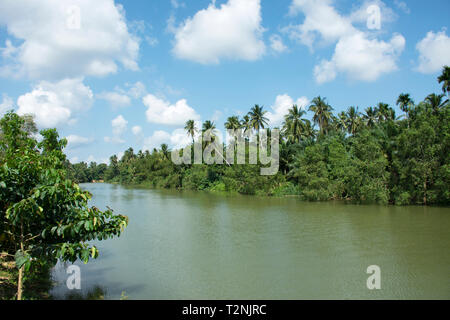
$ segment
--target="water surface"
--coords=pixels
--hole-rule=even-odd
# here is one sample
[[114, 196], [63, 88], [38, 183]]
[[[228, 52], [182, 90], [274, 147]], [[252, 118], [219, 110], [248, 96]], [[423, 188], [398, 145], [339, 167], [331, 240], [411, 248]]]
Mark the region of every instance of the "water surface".
[[[105, 210], [106, 206], [130, 217], [129, 226], [120, 238], [95, 243], [100, 251], [100, 257], [86, 265], [77, 263], [81, 268], [82, 294], [99, 285], [106, 290], [106, 298], [119, 299], [123, 291], [130, 299], [450, 299], [450, 208], [352, 205], [337, 203], [307, 203], [294, 198], [267, 198], [243, 196], [229, 196], [201, 193], [139, 189], [106, 184], [86, 184], [82, 186], [94, 194], [92, 204]], [[58, 284], [52, 292], [59, 299], [70, 293], [65, 284], [67, 277], [64, 266], [58, 265], [53, 274]], [[368, 290], [366, 268], [371, 265], [378, 265], [381, 269], [381, 290]]]

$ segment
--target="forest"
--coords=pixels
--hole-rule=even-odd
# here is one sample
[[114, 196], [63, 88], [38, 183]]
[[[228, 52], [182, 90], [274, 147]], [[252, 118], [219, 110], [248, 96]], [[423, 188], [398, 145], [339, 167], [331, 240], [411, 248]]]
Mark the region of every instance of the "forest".
[[[285, 117], [281, 130], [280, 145], [280, 168], [278, 174], [271, 176], [260, 176], [260, 164], [224, 165], [175, 165], [171, 160], [171, 151], [166, 143], [158, 149], [135, 152], [132, 148], [127, 149], [120, 159], [115, 155], [111, 157], [109, 164], [84, 163], [72, 164], [66, 161], [68, 177], [79, 183], [97, 180], [128, 185], [139, 185], [158, 188], [174, 188], [184, 190], [203, 190], [265, 196], [297, 196], [304, 200], [313, 201], [342, 200], [353, 202], [404, 205], [448, 205], [450, 201], [450, 161], [448, 152], [450, 141], [450, 104], [448, 99], [450, 90], [450, 68], [446, 65], [437, 80], [442, 86], [442, 93], [432, 93], [419, 102], [413, 101], [410, 94], [401, 93], [395, 103], [403, 113], [398, 114], [387, 104], [381, 102], [364, 110], [351, 105], [347, 110], [336, 114], [326, 98], [316, 96], [305, 111], [294, 104]], [[230, 116], [224, 125], [225, 129], [239, 129], [258, 133], [269, 126], [263, 106], [256, 105], [242, 118]], [[206, 120], [199, 129], [193, 120], [188, 120], [184, 128], [194, 144], [197, 133], [218, 129], [213, 121]], [[305, 118], [309, 111], [312, 121]], [[202, 143], [204, 149], [208, 143]]]

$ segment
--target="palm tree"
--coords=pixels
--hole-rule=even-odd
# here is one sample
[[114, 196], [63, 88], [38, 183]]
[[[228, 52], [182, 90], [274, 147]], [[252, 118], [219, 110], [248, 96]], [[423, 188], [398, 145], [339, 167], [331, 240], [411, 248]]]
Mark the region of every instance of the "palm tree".
[[313, 119], [315, 123], [319, 125], [320, 130], [321, 134], [323, 134], [327, 132], [327, 128], [330, 120], [332, 116], [332, 112], [333, 108], [327, 103], [325, 98], [318, 96], [312, 100], [312, 104], [310, 105], [309, 110], [310, 111], [314, 112], [314, 114]]
[[267, 111], [263, 111], [263, 107], [258, 106], [260, 105], [255, 105], [250, 111], [248, 115], [249, 115], [251, 123], [251, 127], [257, 131], [258, 137], [260, 129], [264, 129], [268, 124], [268, 119], [264, 116], [266, 112]]
[[333, 118], [333, 122], [335, 130], [340, 131], [347, 131], [347, 121], [348, 123], [347, 115], [345, 111], [343, 111], [339, 113], [338, 116]]
[[361, 120], [359, 110], [353, 106], [352, 106], [348, 108], [347, 113], [347, 124], [348, 132], [354, 135], [357, 131], [360, 125]]
[[434, 113], [437, 113], [439, 109], [443, 107], [447, 102], [448, 101], [443, 101], [444, 95], [445, 94], [434, 94], [434, 93], [429, 95], [425, 98], [425, 102], [427, 102], [429, 106], [430, 106]]
[[195, 125], [195, 121], [193, 120], [188, 120], [184, 128], [186, 131], [188, 135], [192, 137], [192, 144], [194, 144], [194, 138], [195, 134], [198, 130]]
[[244, 132], [248, 132], [246, 131], [251, 130], [251, 120], [249, 115], [245, 115], [243, 118], [242, 122], [241, 123], [242, 128], [244, 128]]
[[229, 130], [236, 130], [242, 128], [242, 125], [238, 117], [239, 116], [233, 116], [228, 118], [226, 123], [225, 124], [225, 128]]
[[448, 96], [450, 92], [450, 67], [448, 66], [444, 66], [442, 73], [438, 78], [438, 82], [441, 83], [442, 83], [442, 89], [445, 95], [446, 92]]
[[203, 124], [202, 129], [202, 133], [204, 134], [206, 133], [207, 140], [211, 140], [212, 141], [214, 139], [215, 135], [214, 133], [216, 129], [216, 125], [215, 125], [214, 121], [206, 120]]
[[169, 152], [170, 152], [167, 144], [163, 143], [165, 144], [162, 144], [160, 148], [161, 148], [161, 151], [164, 157], [168, 160], [169, 160]]
[[294, 142], [299, 142], [303, 133], [303, 130], [305, 126], [305, 122], [302, 118], [306, 113], [305, 111], [300, 109], [297, 105], [293, 105], [293, 107], [289, 110], [287, 115], [285, 115], [285, 120], [283, 124], [283, 130], [288, 139]]
[[391, 117], [389, 108], [390, 109], [388, 104], [380, 102], [380, 104], [379, 102], [376, 109], [377, 111], [377, 117], [379, 122], [386, 121]]
[[315, 129], [313, 127], [311, 123], [312, 122], [308, 120], [304, 120], [303, 137], [306, 139], [311, 139], [315, 138], [315, 137], [317, 133]]
[[406, 113], [408, 118], [409, 118], [409, 114], [410, 110], [414, 105], [414, 101], [411, 99], [410, 94], [405, 94], [403, 93], [399, 95], [399, 96], [396, 103], [400, 108], [402, 111]]
[[377, 112], [376, 108], [370, 107], [365, 110], [365, 114], [363, 116], [365, 123], [369, 128], [373, 128], [375, 126], [377, 119]]

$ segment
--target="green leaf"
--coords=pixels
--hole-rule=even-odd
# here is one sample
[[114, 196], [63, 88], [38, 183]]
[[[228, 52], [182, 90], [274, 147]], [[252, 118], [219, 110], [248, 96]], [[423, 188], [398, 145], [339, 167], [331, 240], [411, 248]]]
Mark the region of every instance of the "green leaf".
[[29, 255], [25, 253], [25, 254], [20, 250], [18, 250], [15, 255], [15, 259], [16, 267], [19, 269], [27, 263], [30, 263], [30, 257]]

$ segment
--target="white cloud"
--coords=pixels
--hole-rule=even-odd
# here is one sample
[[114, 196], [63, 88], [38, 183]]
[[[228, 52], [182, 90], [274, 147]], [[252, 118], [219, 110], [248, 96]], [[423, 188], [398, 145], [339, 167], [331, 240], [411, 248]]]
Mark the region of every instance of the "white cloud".
[[431, 31], [427, 33], [426, 37], [416, 44], [416, 48], [419, 53], [419, 64], [416, 70], [422, 73], [429, 74], [437, 72], [441, 70], [444, 65], [450, 65], [450, 39], [446, 33], [446, 29], [442, 30], [442, 31], [435, 33]]
[[299, 108], [304, 109], [309, 104], [309, 100], [305, 97], [298, 98], [295, 102], [287, 93], [282, 95], [278, 95], [273, 106], [271, 106], [271, 111], [266, 112], [266, 116], [269, 120], [270, 127], [280, 126], [284, 120], [284, 117], [292, 107], [295, 103]]
[[188, 105], [186, 99], [179, 100], [175, 104], [171, 104], [168, 102], [158, 98], [151, 94], [147, 94], [143, 99], [143, 103], [148, 108], [146, 112], [147, 121], [151, 123], [163, 124], [168, 125], [184, 125], [186, 121], [190, 119], [195, 120], [201, 119], [200, 117], [195, 111], [195, 110]]
[[138, 99], [142, 97], [146, 94], [146, 86], [141, 82], [139, 81], [131, 85], [129, 84], [126, 85], [130, 87], [129, 91], [128, 89], [128, 94], [133, 97], [133, 98]]
[[5, 113], [10, 110], [13, 109], [14, 105], [13, 99], [8, 96], [7, 94], [3, 94], [2, 97], [2, 101], [0, 104], [0, 116], [1, 118], [4, 114]]
[[139, 41], [136, 37], [129, 33], [125, 18], [125, 12], [120, 4], [115, 5], [114, 0], [79, 0], [69, 3], [65, 1], [53, 0], [30, 1], [26, 0], [0, 1], [0, 25], [6, 25], [8, 34], [23, 42], [18, 47], [13, 49], [10, 45], [8, 52], [13, 52], [13, 60], [9, 64], [2, 66], [1, 71], [4, 76], [27, 76], [33, 78], [51, 80], [84, 76], [103, 76], [117, 71], [119, 62], [125, 69], [138, 70], [137, 60], [139, 49]]
[[104, 100], [108, 101], [111, 106], [116, 107], [126, 107], [131, 105], [131, 99], [127, 95], [118, 93], [116, 92], [103, 92], [99, 94], [98, 93], [97, 97]]
[[76, 121], [75, 113], [87, 110], [91, 107], [93, 100], [93, 94], [90, 88], [84, 85], [82, 77], [73, 79], [66, 79], [55, 83], [42, 81], [34, 87], [32, 91], [19, 97], [17, 102], [18, 108], [18, 114], [34, 114], [37, 125], [43, 128], [56, 127]]
[[121, 137], [123, 133], [127, 130], [128, 121], [121, 115], [119, 115], [111, 121], [113, 136], [111, 137], [106, 137], [105, 136], [104, 141], [110, 143], [116, 143], [120, 144], [125, 142]]
[[358, 32], [353, 35], [341, 38], [337, 44], [332, 59], [328, 61], [324, 60], [313, 69], [317, 83], [322, 83], [334, 80], [338, 72], [346, 73], [349, 78], [354, 80], [369, 81], [373, 81], [379, 78], [383, 74], [389, 73], [398, 69], [396, 63], [398, 57], [403, 51], [405, 44], [405, 40], [403, 36], [397, 34], [393, 36], [389, 42], [382, 41], [375, 39], [368, 39], [366, 35], [362, 32]]
[[183, 148], [191, 143], [191, 137], [189, 137], [184, 129], [176, 129], [171, 133], [161, 130], [155, 131], [152, 136], [145, 139], [144, 144], [144, 150], [148, 150], [150, 151], [154, 148], [159, 148], [161, 144], [165, 143], [169, 145], [170, 148], [179, 149]]
[[405, 13], [408, 14], [410, 13], [410, 10], [406, 3], [406, 2], [399, 0], [394, 0], [394, 4]]
[[137, 136], [141, 135], [142, 133], [142, 127], [138, 126], [134, 126], [133, 128], [132, 126], [132, 133]]
[[287, 51], [287, 47], [284, 44], [281, 37], [278, 35], [275, 34], [271, 36], [269, 40], [270, 42], [270, 46], [274, 52], [281, 53]]
[[262, 34], [264, 30], [261, 24], [262, 21], [260, 0], [228, 0], [228, 2], [217, 7], [214, 1], [205, 9], [199, 11], [191, 18], [186, 19], [180, 26], [175, 27], [174, 22], [174, 18], [169, 19], [168, 24], [168, 30], [175, 33], [175, 44], [173, 50], [176, 57], [204, 64], [215, 64], [219, 63], [221, 59], [243, 60], [252, 61], [259, 59], [265, 52], [265, 45], [262, 39]]
[[76, 135], [70, 135], [66, 137], [68, 143], [67, 147], [71, 149], [73, 149], [83, 145], [86, 145], [92, 142], [93, 140], [93, 139], [80, 136]]
[[376, 38], [377, 31], [366, 30], [362, 32], [352, 24], [365, 22], [368, 17], [366, 9], [371, 5], [376, 4], [381, 8], [382, 21], [389, 22], [396, 18], [395, 13], [380, 0], [365, 1], [362, 5], [347, 16], [342, 15], [335, 10], [332, 0], [293, 0], [290, 9], [290, 14], [295, 15], [301, 12], [305, 15], [304, 23], [297, 25], [292, 25], [283, 29], [292, 38], [309, 47], [312, 52], [316, 44], [325, 45], [336, 43], [334, 54], [329, 60], [323, 59], [314, 69], [314, 75], [317, 82], [322, 83], [334, 80], [340, 72], [346, 74], [350, 79], [364, 81], [374, 81], [383, 75], [397, 70], [397, 61], [405, 46], [405, 38], [399, 34], [394, 34], [388, 42]]

